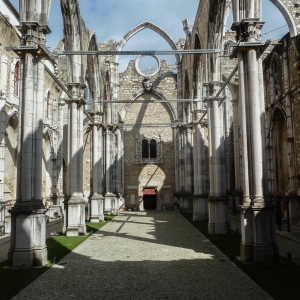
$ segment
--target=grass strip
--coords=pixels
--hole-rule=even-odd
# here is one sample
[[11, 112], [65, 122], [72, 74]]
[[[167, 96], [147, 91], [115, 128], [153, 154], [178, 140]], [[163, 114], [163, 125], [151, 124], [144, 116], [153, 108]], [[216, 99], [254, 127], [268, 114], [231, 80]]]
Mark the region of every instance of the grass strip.
[[105, 217], [105, 222], [98, 223], [94, 223], [86, 222], [87, 236], [69, 237], [61, 235], [54, 236], [47, 239], [46, 241], [48, 253], [48, 259], [49, 261], [47, 265], [43, 267], [33, 268], [7, 268], [7, 261], [0, 263], [0, 300], [8, 300], [17, 294], [27, 286], [52, 267], [52, 263], [55, 256], [56, 258], [56, 263], [60, 260], [88, 238], [90, 237], [92, 232], [95, 232], [105, 225], [108, 221], [112, 220], [115, 216], [107, 215]]
[[192, 221], [192, 214], [181, 214], [191, 223], [208, 239], [222, 252], [230, 259], [245, 273], [257, 284], [271, 296], [275, 300], [283, 300], [281, 299], [289, 300], [300, 299], [300, 287], [299, 282], [300, 266], [291, 261], [288, 260], [281, 256], [279, 262], [272, 264], [244, 263], [239, 259], [240, 253], [240, 249], [241, 235], [233, 231], [232, 234], [220, 235], [212, 235], [208, 234], [208, 223], [205, 221]]

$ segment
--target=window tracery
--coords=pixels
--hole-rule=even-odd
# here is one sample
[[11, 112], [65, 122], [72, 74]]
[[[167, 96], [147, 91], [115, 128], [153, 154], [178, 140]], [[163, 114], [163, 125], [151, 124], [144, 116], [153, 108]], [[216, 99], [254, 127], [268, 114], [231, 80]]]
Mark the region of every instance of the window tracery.
[[150, 163], [155, 164], [159, 164], [163, 163], [163, 142], [161, 137], [159, 138], [155, 137], [143, 136], [140, 137], [136, 136], [136, 164], [146, 164]]
[[19, 97], [19, 80], [20, 80], [19, 76], [20, 72], [19, 63], [18, 61], [15, 66], [14, 73], [14, 95], [17, 97]]

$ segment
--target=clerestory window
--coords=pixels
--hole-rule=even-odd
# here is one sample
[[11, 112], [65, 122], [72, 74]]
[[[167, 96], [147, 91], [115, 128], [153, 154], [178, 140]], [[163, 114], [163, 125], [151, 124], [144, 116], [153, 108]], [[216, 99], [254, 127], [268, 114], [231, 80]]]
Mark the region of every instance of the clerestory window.
[[19, 80], [20, 80], [19, 76], [20, 72], [19, 69], [19, 62], [17, 62], [15, 66], [14, 75], [14, 95], [18, 97], [19, 95]]
[[50, 118], [50, 112], [51, 106], [50, 108], [51, 104], [51, 93], [52, 92], [48, 91], [46, 99], [46, 117], [49, 118]]

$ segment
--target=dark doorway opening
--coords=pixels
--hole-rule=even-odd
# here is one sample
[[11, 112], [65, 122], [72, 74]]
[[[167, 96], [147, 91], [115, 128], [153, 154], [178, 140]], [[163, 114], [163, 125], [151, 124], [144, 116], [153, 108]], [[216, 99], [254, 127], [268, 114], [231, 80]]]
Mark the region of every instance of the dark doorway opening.
[[145, 195], [143, 196], [144, 208], [146, 210], [156, 210], [157, 208], [157, 204], [156, 195]]
[[144, 209], [147, 210], [156, 210], [157, 208], [157, 196], [156, 194], [157, 192], [155, 188], [144, 188], [143, 193], [143, 199]]

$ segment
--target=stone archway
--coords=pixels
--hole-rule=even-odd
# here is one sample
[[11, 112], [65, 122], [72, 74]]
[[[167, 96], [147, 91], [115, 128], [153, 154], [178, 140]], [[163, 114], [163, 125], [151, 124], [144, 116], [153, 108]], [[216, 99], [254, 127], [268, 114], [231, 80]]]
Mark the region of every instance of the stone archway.
[[[132, 94], [128, 102], [129, 103], [124, 104], [120, 112], [120, 116], [122, 120], [123, 121], [124, 121], [125, 115], [127, 110], [133, 102], [145, 92], [144, 88], [142, 88], [138, 90], [133, 94]], [[177, 119], [177, 111], [173, 104], [170, 102], [164, 102], [163, 105], [167, 107], [171, 114], [172, 118], [172, 122], [175, 122]], [[161, 99], [165, 100], [169, 100], [167, 96], [162, 92], [156, 88], [152, 88], [150, 91]]]
[[[144, 22], [135, 27], [128, 32], [122, 39], [118, 44], [116, 49], [117, 51], [121, 51], [125, 45], [134, 35], [143, 30], [147, 28], [152, 30], [158, 34], [163, 38], [166, 40], [166, 41], [170, 46], [172, 50], [178, 50], [178, 49], [175, 43], [171, 37], [161, 28], [154, 24], [150, 22]], [[177, 54], [175, 54], [176, 60], [178, 64], [180, 61], [180, 56]], [[115, 56], [115, 62], [117, 62], [119, 56]]]
[[[91, 106], [92, 110], [98, 112], [101, 106], [96, 100], [100, 100], [101, 96], [101, 75], [99, 61], [99, 57], [95, 55], [88, 55], [87, 58], [87, 72], [86, 76], [87, 84], [88, 84], [91, 95], [92, 104]], [[98, 43], [97, 41], [96, 34], [93, 34], [89, 42], [88, 49], [90, 51], [98, 51], [99, 49]]]
[[297, 14], [300, 10], [298, 6], [298, 9], [295, 5], [291, 5], [290, 2], [295, 2], [297, 1], [275, 0], [268, 0], [271, 2], [276, 6], [281, 13], [285, 19], [289, 28], [290, 33], [291, 37], [293, 37], [297, 35], [297, 26], [295, 21]]

